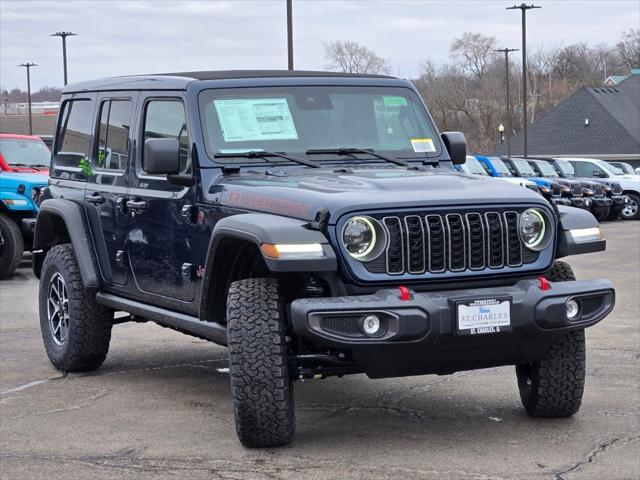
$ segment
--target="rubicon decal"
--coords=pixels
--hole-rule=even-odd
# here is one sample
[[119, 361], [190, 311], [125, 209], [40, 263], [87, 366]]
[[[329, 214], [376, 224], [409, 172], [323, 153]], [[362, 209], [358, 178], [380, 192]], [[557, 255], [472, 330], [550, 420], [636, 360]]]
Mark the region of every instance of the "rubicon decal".
[[275, 198], [247, 193], [233, 192], [226, 192], [223, 196], [223, 204], [245, 208], [284, 214], [303, 218], [307, 218], [311, 209], [311, 205], [284, 199]]

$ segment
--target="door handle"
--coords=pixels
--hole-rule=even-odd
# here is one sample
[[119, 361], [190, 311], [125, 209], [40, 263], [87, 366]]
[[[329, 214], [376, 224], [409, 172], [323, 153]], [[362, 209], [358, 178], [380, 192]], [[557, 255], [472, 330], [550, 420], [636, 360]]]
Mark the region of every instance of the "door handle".
[[141, 211], [145, 210], [147, 206], [147, 205], [146, 201], [140, 200], [126, 200], [125, 205], [128, 210]]
[[85, 196], [85, 200], [92, 204], [97, 205], [101, 204], [104, 202], [104, 198], [97, 192], [92, 193]]

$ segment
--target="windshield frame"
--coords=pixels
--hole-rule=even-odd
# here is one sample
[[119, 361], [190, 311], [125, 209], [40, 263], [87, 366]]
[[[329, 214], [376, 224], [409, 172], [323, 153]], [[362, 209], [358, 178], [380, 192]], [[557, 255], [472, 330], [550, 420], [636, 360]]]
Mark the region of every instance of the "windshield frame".
[[[345, 87], [362, 88], [390, 89], [389, 95], [394, 96], [394, 92], [399, 88], [404, 89], [403, 95], [413, 99], [414, 111], [419, 114], [426, 125], [433, 133], [432, 139], [436, 151], [427, 153], [392, 150], [384, 150], [370, 146], [377, 153], [411, 162], [426, 162], [433, 163], [450, 160], [449, 156], [436, 125], [421, 96], [409, 81], [383, 77], [375, 78], [354, 77], [314, 78], [293, 77], [291, 78], [260, 78], [194, 82], [198, 88], [192, 88], [188, 95], [191, 112], [196, 112], [190, 115], [195, 126], [200, 130], [195, 137], [202, 152], [200, 161], [201, 165], [204, 159], [209, 160], [214, 166], [227, 165], [254, 167], [259, 166], [288, 166], [297, 164], [283, 159], [273, 159], [267, 160], [260, 158], [233, 157], [222, 160], [213, 155], [224, 145], [212, 145], [207, 137], [205, 113], [202, 105], [212, 101], [217, 95], [212, 95], [207, 98], [202, 95], [212, 92], [246, 89], [266, 89], [264, 92], [301, 87], [316, 87], [341, 88]], [[320, 159], [318, 155], [308, 155], [304, 152], [289, 150], [287, 154], [309, 159], [322, 164], [387, 164], [389, 163], [372, 155], [361, 154], [351, 155], [328, 154]], [[341, 145], [340, 148], [353, 147], [353, 145]], [[268, 150], [269, 144], [265, 143], [264, 150]]]

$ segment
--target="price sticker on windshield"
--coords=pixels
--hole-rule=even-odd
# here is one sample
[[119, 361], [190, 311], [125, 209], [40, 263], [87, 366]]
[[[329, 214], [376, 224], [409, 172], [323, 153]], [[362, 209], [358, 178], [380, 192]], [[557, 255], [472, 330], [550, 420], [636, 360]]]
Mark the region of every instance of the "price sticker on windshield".
[[436, 150], [435, 146], [431, 138], [411, 138], [411, 142], [414, 152], [419, 153], [426, 153], [435, 152]]

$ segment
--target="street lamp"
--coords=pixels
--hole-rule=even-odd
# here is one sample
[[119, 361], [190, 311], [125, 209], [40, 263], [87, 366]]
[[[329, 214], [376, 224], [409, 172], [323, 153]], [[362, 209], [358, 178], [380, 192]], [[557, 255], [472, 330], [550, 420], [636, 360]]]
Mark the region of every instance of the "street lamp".
[[49, 36], [54, 36], [61, 37], [62, 41], [63, 53], [63, 58], [64, 80], [64, 85], [66, 86], [68, 82], [67, 69], [67, 65], [66, 42], [66, 37], [71, 36], [76, 36], [77, 34], [71, 32], [61, 31], [55, 33]]
[[[519, 49], [513, 49], [505, 48], [503, 49], [494, 50], [494, 52], [501, 52], [505, 54], [505, 61], [506, 89], [507, 115], [507, 143], [508, 157], [511, 157], [511, 134], [512, 130], [511, 125], [511, 103], [510, 98], [509, 65], [509, 53]], [[504, 142], [504, 137], [501, 135], [502, 143]]]
[[17, 66], [26, 68], [27, 76], [27, 82], [28, 104], [29, 130], [29, 135], [33, 135], [32, 120], [31, 95], [30, 76], [30, 68], [36, 66], [38, 64], [26, 62]]
[[287, 16], [287, 38], [288, 60], [288, 70], [294, 70], [293, 53], [293, 30], [292, 7], [292, 0], [286, 0]]
[[501, 144], [504, 144], [504, 131], [505, 129], [503, 125], [501, 123], [498, 128], [499, 135]]
[[527, 77], [526, 54], [526, 11], [530, 9], [535, 9], [542, 8], [539, 6], [523, 4], [505, 8], [508, 10], [520, 9], [522, 13], [522, 61], [523, 105], [523, 121], [524, 143], [524, 150], [523, 148], [524, 157], [526, 158], [528, 154], [528, 143], [527, 120]]

